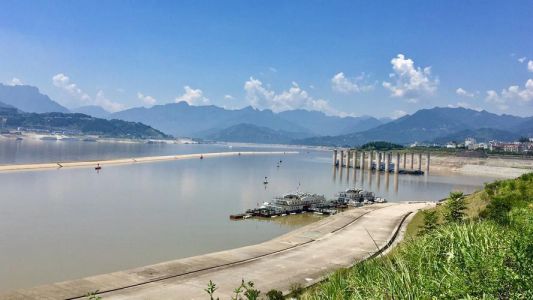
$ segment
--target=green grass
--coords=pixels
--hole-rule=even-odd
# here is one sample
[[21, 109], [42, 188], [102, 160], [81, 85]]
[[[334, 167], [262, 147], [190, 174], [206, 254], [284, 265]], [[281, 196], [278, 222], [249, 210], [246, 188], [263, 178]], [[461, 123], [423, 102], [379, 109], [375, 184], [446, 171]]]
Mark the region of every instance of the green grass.
[[464, 201], [466, 205], [464, 221], [445, 223], [442, 217], [447, 209], [446, 203], [435, 208], [440, 217], [436, 229], [424, 234], [419, 234], [424, 219], [420, 213], [415, 216], [409, 228], [409, 237], [388, 255], [376, 258], [336, 272], [325, 281], [307, 290], [301, 299], [533, 299], [533, 172], [514, 180], [500, 181], [487, 185], [484, 190], [466, 197]]

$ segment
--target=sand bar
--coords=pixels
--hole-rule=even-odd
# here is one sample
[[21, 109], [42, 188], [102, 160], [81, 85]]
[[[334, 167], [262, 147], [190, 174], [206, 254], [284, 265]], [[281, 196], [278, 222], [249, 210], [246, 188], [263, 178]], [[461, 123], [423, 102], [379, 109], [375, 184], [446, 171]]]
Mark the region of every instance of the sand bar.
[[0, 165], [0, 172], [29, 171], [45, 170], [67, 168], [96, 167], [98, 163], [103, 168], [109, 165], [131, 164], [142, 163], [148, 163], [165, 161], [191, 159], [198, 159], [202, 157], [205, 159], [218, 157], [246, 155], [273, 155], [296, 154], [300, 152], [294, 151], [248, 151], [246, 152], [226, 152], [204, 153], [186, 154], [163, 156], [152, 156], [146, 157], [126, 158], [106, 160], [83, 161], [69, 162], [34, 163], [26, 164]]

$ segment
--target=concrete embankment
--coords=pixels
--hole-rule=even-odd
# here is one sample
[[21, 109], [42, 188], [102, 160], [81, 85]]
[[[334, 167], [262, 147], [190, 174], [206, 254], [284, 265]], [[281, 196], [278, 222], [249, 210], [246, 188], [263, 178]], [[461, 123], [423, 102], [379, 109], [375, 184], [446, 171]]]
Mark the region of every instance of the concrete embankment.
[[[349, 210], [306, 226], [274, 239], [260, 244], [205, 255], [182, 259], [134, 269], [15, 291], [4, 295], [0, 295], [0, 299], [80, 299], [89, 292], [98, 290], [103, 299], [206, 299], [204, 288], [211, 279], [219, 288], [216, 295], [222, 299], [230, 299], [233, 289], [240, 285], [241, 279], [254, 281], [259, 289], [265, 292], [273, 288], [287, 292], [293, 284], [310, 285], [321, 280], [328, 274], [339, 268], [347, 267], [378, 253], [394, 241], [406, 217], [417, 210], [429, 207], [432, 203], [405, 203], [397, 204], [387, 203]], [[243, 226], [247, 226], [244, 220]]]
[[299, 153], [295, 151], [270, 151], [266, 152], [254, 151], [252, 152], [228, 152], [206, 153], [187, 154], [164, 156], [156, 156], [105, 160], [66, 162], [41, 163], [23, 164], [0, 165], [0, 172], [27, 171], [46, 170], [62, 168], [73, 168], [94, 167], [98, 164], [103, 167], [110, 165], [148, 163], [175, 160], [210, 158], [217, 157], [247, 155], [271, 155], [294, 154]]

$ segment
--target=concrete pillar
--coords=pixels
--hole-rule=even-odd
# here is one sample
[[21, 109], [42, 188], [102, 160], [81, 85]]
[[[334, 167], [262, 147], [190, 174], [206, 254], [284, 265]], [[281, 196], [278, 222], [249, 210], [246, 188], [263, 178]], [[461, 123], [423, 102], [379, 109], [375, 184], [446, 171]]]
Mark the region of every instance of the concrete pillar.
[[414, 153], [411, 153], [410, 168], [411, 170], [414, 169]]
[[337, 149], [334, 149], [333, 152], [333, 165], [337, 165]]
[[384, 155], [384, 153], [378, 152], [377, 151], [376, 160], [376, 170], [378, 171], [380, 170], [380, 166], [381, 164], [382, 158]]
[[405, 171], [406, 167], [407, 154], [405, 151], [403, 154], [403, 168]]
[[385, 169], [384, 169], [387, 174], [389, 169], [388, 168], [388, 167], [390, 163], [390, 158], [389, 153], [385, 153], [385, 161], [384, 163]]
[[371, 170], [372, 168], [373, 152], [374, 151], [370, 151], [369, 154], [368, 169]]
[[422, 153], [419, 153], [418, 156], [418, 170], [421, 171], [422, 161]]
[[355, 170], [357, 167], [357, 150], [354, 150], [353, 153], [353, 169]]
[[427, 155], [426, 166], [426, 172], [429, 173], [430, 165], [430, 154], [428, 151]]
[[342, 149], [340, 152], [340, 165], [339, 163], [340, 168], [342, 168], [344, 164], [344, 152]]
[[396, 154], [396, 159], [394, 169], [395, 174], [398, 174], [399, 173], [400, 165], [400, 154], [398, 151]]
[[349, 169], [351, 165], [350, 161], [351, 159], [351, 154], [350, 150], [347, 150], [346, 155], [347, 160], [346, 165], [347, 168]]
[[360, 155], [360, 159], [359, 164], [361, 165], [359, 165], [361, 170], [365, 169], [364, 168], [365, 160], [365, 152], [363, 151], [361, 151]]

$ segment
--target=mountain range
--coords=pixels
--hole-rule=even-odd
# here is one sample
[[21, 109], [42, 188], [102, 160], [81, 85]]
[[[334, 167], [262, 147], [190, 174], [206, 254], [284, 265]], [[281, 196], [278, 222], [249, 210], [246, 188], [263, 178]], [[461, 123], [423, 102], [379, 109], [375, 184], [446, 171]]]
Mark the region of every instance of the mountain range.
[[[117, 119], [133, 122], [140, 122], [167, 134], [214, 140], [238, 142], [287, 143], [311, 145], [345, 145], [356, 146], [372, 141], [386, 141], [401, 144], [407, 144], [415, 142], [442, 143], [449, 141], [460, 141], [467, 137], [473, 137], [481, 141], [486, 141], [494, 139], [512, 141], [521, 136], [533, 137], [533, 117], [526, 118], [509, 115], [499, 115], [485, 111], [479, 111], [463, 108], [436, 107], [429, 109], [423, 109], [395, 120], [379, 119], [370, 116], [354, 117], [329, 116], [317, 111], [293, 110], [276, 113], [270, 110], [260, 110], [250, 107], [232, 110], [211, 105], [207, 106], [192, 106], [184, 102], [153, 106], [149, 108], [141, 107], [132, 108], [110, 114], [99, 106], [85, 106], [71, 110], [98, 118]], [[25, 112], [67, 112], [70, 111], [40, 92], [36, 87], [26, 86], [9, 86], [0, 84], [0, 106], [13, 107]]]
[[518, 136], [533, 136], [533, 117], [525, 118], [508, 115], [499, 115], [484, 111], [479, 111], [463, 108], [436, 107], [431, 109], [422, 109], [411, 115], [407, 115], [396, 120], [365, 131], [342, 135], [310, 138], [297, 141], [299, 143], [315, 145], [359, 145], [371, 141], [387, 141], [402, 144], [417, 142], [432, 142], [459, 139], [468, 134], [472, 134], [474, 138], [479, 138], [485, 140], [495, 139], [502, 140], [513, 140]]
[[[109, 117], [131, 121], [138, 121], [173, 135], [178, 136], [186, 136], [200, 138], [206, 138], [213, 137], [219, 131], [240, 124], [250, 124], [255, 125], [257, 129], [261, 127], [283, 132], [295, 138], [309, 137], [323, 135], [333, 135], [365, 130], [381, 124], [380, 120], [370, 117], [344, 117], [328, 116], [321, 112], [315, 111], [297, 110], [275, 113], [270, 110], [261, 110], [255, 109], [250, 106], [240, 109], [230, 110], [215, 106], [192, 106], [184, 102], [157, 105], [150, 108], [138, 107], [111, 114]], [[238, 128], [244, 129], [244, 125]]]

